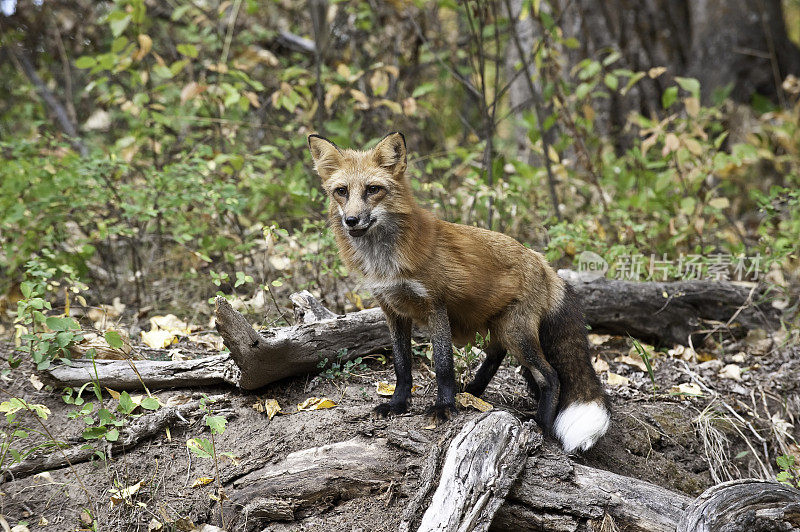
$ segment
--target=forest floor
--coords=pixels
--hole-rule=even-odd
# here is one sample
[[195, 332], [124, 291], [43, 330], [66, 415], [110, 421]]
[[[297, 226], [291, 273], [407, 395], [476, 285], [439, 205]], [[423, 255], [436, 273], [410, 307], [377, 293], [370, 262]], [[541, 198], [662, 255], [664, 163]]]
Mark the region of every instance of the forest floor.
[[[776, 457], [787, 452], [800, 455], [797, 415], [800, 409], [800, 350], [796, 337], [754, 330], [745, 339], [724, 338], [709, 351], [684, 349], [652, 353], [654, 385], [629, 338], [591, 335], [593, 361], [607, 388], [614, 408], [611, 430], [591, 451], [573, 457], [581, 463], [650, 482], [694, 497], [721, 480], [750, 477], [776, 478]], [[385, 398], [376, 394], [376, 382], [395, 381], [391, 365], [376, 357], [349, 371], [284, 380], [252, 393], [227, 387], [152, 391], [163, 405], [175, 405], [206, 395], [224, 394], [231, 402], [210, 407], [229, 421], [224, 433], [215, 436], [219, 475], [227, 496], [235, 499], [238, 479], [268, 464], [277, 464], [296, 451], [354, 439], [376, 441], [387, 437], [390, 450], [385, 458], [406, 472], [389, 485], [378, 486], [369, 493], [322, 495], [314, 503], [295, 507], [291, 522], [232, 522], [238, 509], [225, 504], [227, 530], [321, 531], [342, 530], [396, 531], [408, 497], [414, 495], [425, 454], [392, 445], [391, 431], [418, 431], [434, 445], [447, 426], [432, 427], [421, 413], [435, 399], [435, 381], [424, 357], [416, 356], [414, 369], [415, 389], [411, 413], [390, 419], [374, 419], [370, 411]], [[185, 442], [194, 437], [211, 437], [199, 413], [188, 424], [166, 430], [121, 453], [35, 475], [8, 480], [0, 485], [0, 514], [11, 527], [20, 523], [32, 530], [57, 531], [91, 529], [124, 531], [187, 530], [204, 523], [220, 525], [220, 508], [216, 501], [215, 462], [190, 453]], [[51, 413], [44, 425], [51, 436], [80, 447], [84, 421], [69, 414], [77, 408], [62, 401], [62, 390], [43, 387], [23, 363], [2, 385], [8, 394], [49, 407]], [[536, 404], [529, 397], [523, 380], [511, 364], [504, 364], [483, 398], [495, 407], [529, 419]], [[296, 405], [313, 396], [331, 398], [335, 408], [297, 412]], [[23, 447], [49, 439], [32, 433], [39, 427], [29, 416], [25, 421], [32, 434]], [[270, 419], [263, 406], [268, 399], [276, 399], [284, 411]], [[480, 413], [463, 408], [447, 425], [460, 424]], [[13, 345], [6, 343], [0, 349], [6, 359]], [[105, 398], [107, 408], [116, 408], [114, 399]], [[232, 452], [236, 460], [221, 455]], [[96, 439], [91, 444], [102, 450]], [[555, 453], [557, 444], [548, 443]]]

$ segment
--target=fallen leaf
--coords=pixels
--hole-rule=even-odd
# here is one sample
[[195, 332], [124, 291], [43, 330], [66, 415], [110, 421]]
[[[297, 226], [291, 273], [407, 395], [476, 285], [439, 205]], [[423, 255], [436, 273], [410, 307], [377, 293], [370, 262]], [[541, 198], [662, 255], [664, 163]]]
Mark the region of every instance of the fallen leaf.
[[629, 385], [629, 379], [621, 375], [616, 374], [610, 371], [609, 371], [607, 375], [607, 381], [608, 385], [613, 386], [625, 386]]
[[277, 400], [273, 399], [267, 399], [264, 404], [264, 407], [267, 413], [269, 421], [277, 414], [283, 412]]
[[324, 398], [310, 397], [303, 402], [297, 405], [297, 411], [308, 411], [313, 410], [328, 409], [337, 406], [335, 402], [334, 402], [328, 398]]
[[252, 404], [251, 407], [257, 412], [261, 413], [265, 411], [264, 404], [260, 401], [257, 402]]
[[668, 350], [668, 355], [674, 357], [679, 358], [683, 360], [689, 361], [696, 360], [697, 354], [694, 349], [682, 345], [678, 345], [673, 349]]
[[109, 490], [111, 494], [110, 499], [113, 507], [124, 501], [130, 503], [132, 496], [136, 494], [143, 484], [143, 480], [122, 489], [113, 488]]
[[[389, 397], [393, 395], [396, 385], [394, 384], [390, 384], [385, 381], [376, 382], [376, 390], [377, 394], [381, 396], [385, 396]], [[414, 392], [419, 388], [417, 385], [413, 385], [411, 391]]]
[[38, 392], [40, 390], [45, 386], [36, 374], [32, 374], [29, 378], [30, 381], [33, 386]]
[[176, 336], [171, 332], [163, 330], [154, 329], [150, 331], [141, 331], [142, 342], [152, 348], [165, 348], [177, 340]]
[[591, 345], [599, 346], [604, 344], [611, 339], [611, 335], [588, 334], [588, 338]]
[[670, 393], [678, 395], [701, 396], [703, 395], [701, 388], [695, 383], [682, 383], [672, 387]]
[[728, 364], [719, 372], [718, 376], [722, 378], [730, 379], [738, 381], [742, 381], [741, 375], [742, 371], [741, 367], [735, 364]]
[[601, 358], [596, 358], [593, 362], [593, 366], [596, 373], [601, 373], [609, 371], [609, 365], [607, 361]]
[[644, 372], [647, 372], [647, 367], [640, 355], [637, 352], [636, 354], [621, 356], [615, 358], [615, 362], [620, 362], [629, 366], [635, 367], [639, 369]]
[[197, 487], [201, 487], [209, 484], [214, 481], [214, 478], [210, 477], [200, 477], [196, 479], [195, 479], [191, 486], [193, 488]]
[[471, 407], [481, 412], [485, 412], [494, 408], [491, 404], [469, 393], [464, 392], [456, 394], [456, 399], [459, 404], [464, 407]]
[[155, 518], [152, 518], [148, 524], [148, 532], [156, 532], [163, 529], [163, 524]]

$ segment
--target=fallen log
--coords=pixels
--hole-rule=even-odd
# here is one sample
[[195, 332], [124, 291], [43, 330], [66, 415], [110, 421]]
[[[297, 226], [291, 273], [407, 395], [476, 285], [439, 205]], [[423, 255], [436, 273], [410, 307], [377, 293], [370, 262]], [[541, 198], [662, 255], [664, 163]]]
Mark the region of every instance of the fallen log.
[[111, 360], [97, 359], [93, 360], [81, 359], [73, 360], [70, 365], [61, 364], [53, 365], [41, 373], [45, 382], [59, 386], [81, 386], [86, 383], [97, 380], [102, 386], [118, 390], [125, 390], [188, 387], [200, 387], [223, 384], [238, 385], [240, 372], [238, 367], [227, 353], [223, 353], [190, 360], [172, 361], [137, 360]]
[[[764, 523], [790, 522], [797, 517], [800, 491], [767, 481], [737, 481], [735, 494], [719, 497], [728, 487], [724, 484], [707, 491], [694, 502], [691, 497], [642, 481], [576, 463], [550, 444], [545, 444], [539, 434], [506, 412], [495, 411], [472, 418], [463, 427], [453, 424], [442, 441], [429, 443], [429, 456], [414, 458], [385, 439], [357, 437], [347, 441], [294, 452], [278, 463], [269, 464], [231, 482], [229, 515], [235, 515], [235, 529], [260, 531], [271, 521], [295, 521], [327, 510], [332, 503], [385, 492], [387, 506], [395, 501], [398, 481], [401, 493], [412, 494], [402, 515], [392, 511], [387, 518], [386, 529], [454, 531], [468, 530], [527, 531], [625, 530], [636, 532], [656, 532], [721, 531], [726, 524], [740, 523], [749, 510]], [[711, 527], [695, 528], [697, 514], [715, 520]], [[715, 514], [714, 508], [730, 503], [732, 509]]]
[[[165, 407], [132, 420], [128, 426], [124, 429], [118, 441], [108, 444], [104, 450], [110, 454], [130, 451], [135, 446], [163, 431], [167, 427], [175, 427], [182, 423], [188, 423], [187, 419], [200, 412], [200, 399], [172, 407]], [[88, 446], [84, 443], [66, 447], [62, 446], [47, 453], [39, 453], [29, 457], [19, 463], [12, 465], [0, 473], [0, 482], [14, 480], [42, 472], [56, 469], [88, 461], [96, 455], [97, 449]], [[230, 399], [221, 395], [208, 397], [207, 402], [214, 403], [215, 407], [228, 404]]]
[[677, 532], [715, 532], [725, 530], [800, 530], [800, 490], [777, 482], [757, 479], [742, 479], [722, 483], [708, 489], [693, 502], [683, 515], [677, 527]]

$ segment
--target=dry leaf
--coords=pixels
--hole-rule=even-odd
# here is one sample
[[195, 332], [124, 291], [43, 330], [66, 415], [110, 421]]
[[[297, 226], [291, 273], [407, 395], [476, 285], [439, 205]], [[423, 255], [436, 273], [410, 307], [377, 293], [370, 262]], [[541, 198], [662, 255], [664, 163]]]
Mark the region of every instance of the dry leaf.
[[736, 381], [740, 381], [743, 379], [741, 378], [742, 368], [735, 364], [728, 364], [719, 372], [718, 376], [722, 378], [731, 379]]
[[[392, 396], [395, 390], [396, 384], [390, 384], [385, 381], [375, 382], [377, 394], [381, 396]], [[414, 392], [418, 389], [418, 385], [413, 385], [411, 391]]]
[[148, 524], [148, 532], [155, 532], [159, 531], [163, 529], [163, 524], [155, 518], [152, 518]]
[[647, 372], [647, 367], [640, 355], [637, 352], [636, 354], [621, 356], [615, 358], [615, 362], [620, 362], [629, 366], [635, 367], [639, 369], [644, 372]]
[[121, 394], [122, 393], [113, 390], [107, 387], [106, 386], [106, 391], [110, 394], [113, 399], [119, 401]]
[[144, 481], [140, 481], [135, 484], [126, 487], [122, 489], [113, 488], [109, 490], [111, 494], [110, 499], [113, 507], [124, 501], [130, 503], [132, 497], [141, 487]]
[[139, 34], [137, 39], [139, 44], [140, 49], [134, 56], [134, 61], [140, 61], [149, 53], [152, 48], [153, 41], [152, 41], [151, 37], [145, 34]]
[[695, 396], [703, 396], [702, 391], [700, 387], [695, 383], [683, 383], [678, 385], [671, 388], [670, 392], [674, 394], [686, 395]]
[[38, 392], [40, 390], [45, 386], [36, 374], [32, 374], [29, 378], [30, 381], [33, 386]]
[[329, 399], [324, 397], [323, 398], [311, 397], [303, 402], [297, 405], [297, 411], [307, 411], [314, 410], [327, 409], [335, 407], [336, 403]]
[[196, 479], [195, 479], [191, 486], [193, 488], [197, 487], [201, 487], [209, 484], [215, 480], [211, 477], [200, 477]]
[[607, 361], [601, 358], [596, 358], [593, 362], [593, 366], [596, 373], [601, 373], [609, 371], [609, 365]]
[[678, 345], [673, 349], [668, 350], [668, 355], [688, 361], [696, 360], [697, 354], [694, 349], [682, 345]]
[[670, 153], [676, 151], [680, 146], [680, 142], [677, 136], [673, 133], [668, 133], [665, 138], [664, 145], [662, 149], [662, 156], [666, 157]]
[[599, 346], [604, 344], [611, 339], [611, 335], [588, 334], [588, 339], [591, 345]]
[[264, 407], [268, 416], [269, 421], [277, 414], [283, 412], [277, 400], [273, 399], [267, 399], [264, 403]]
[[648, 76], [652, 79], [654, 79], [658, 77], [663, 74], [667, 70], [666, 67], [661, 66], [663, 67], [654, 67], [649, 69], [648, 72]]
[[152, 348], [164, 348], [173, 343], [173, 341], [177, 342], [175, 335], [168, 331], [155, 329], [147, 332], [141, 331], [142, 342]]
[[485, 412], [494, 408], [491, 404], [469, 393], [464, 392], [456, 394], [456, 399], [459, 404], [464, 407], [471, 407], [481, 412]]
[[614, 373], [609, 371], [607, 375], [607, 381], [608, 385], [613, 386], [629, 386], [629, 379], [623, 376]]

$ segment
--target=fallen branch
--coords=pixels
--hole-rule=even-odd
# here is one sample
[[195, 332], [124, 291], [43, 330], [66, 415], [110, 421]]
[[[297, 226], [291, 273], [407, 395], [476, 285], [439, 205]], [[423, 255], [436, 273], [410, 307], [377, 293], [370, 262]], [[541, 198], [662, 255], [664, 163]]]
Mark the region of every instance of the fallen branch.
[[149, 389], [183, 387], [199, 387], [223, 384], [238, 385], [239, 379], [239, 369], [228, 354], [218, 354], [190, 360], [174, 361], [135, 360], [73, 360], [70, 365], [53, 365], [41, 374], [46, 382], [60, 386], [80, 386], [85, 383], [97, 380], [100, 385], [118, 390], [127, 390], [142, 389], [142, 382]]
[[[180, 423], [187, 423], [187, 419], [199, 412], [200, 400], [198, 400], [172, 407], [165, 407], [132, 420], [118, 441], [109, 445], [111, 453], [127, 452], [145, 440], [156, 435], [168, 427], [173, 427]], [[80, 445], [30, 457], [17, 464], [11, 466], [0, 473], [0, 482], [14, 480], [41, 472], [57, 469], [69, 465], [89, 461], [96, 453], [96, 449]], [[230, 399], [220, 395], [208, 397], [208, 402], [213, 402], [217, 405], [229, 404]]]

